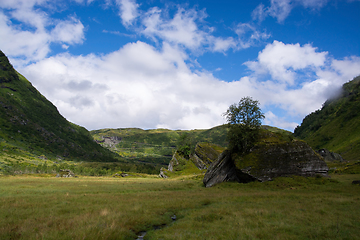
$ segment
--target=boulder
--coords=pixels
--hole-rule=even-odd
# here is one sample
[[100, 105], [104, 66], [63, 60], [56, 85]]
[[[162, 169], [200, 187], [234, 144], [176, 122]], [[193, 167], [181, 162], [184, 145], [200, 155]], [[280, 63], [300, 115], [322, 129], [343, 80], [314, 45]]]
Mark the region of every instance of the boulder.
[[324, 159], [326, 161], [341, 161], [341, 162], [345, 160], [341, 157], [341, 155], [337, 153], [331, 152], [329, 150], [325, 149], [321, 149], [316, 152], [321, 155]]
[[[328, 167], [322, 157], [318, 154], [306, 143], [302, 141], [291, 141], [289, 142], [266, 144], [259, 144], [255, 146], [249, 154], [239, 157], [235, 159], [235, 165], [241, 172], [250, 176], [261, 182], [271, 180], [276, 177], [297, 175], [302, 176], [315, 176], [317, 175], [328, 176]], [[244, 181], [240, 178], [240, 182], [248, 181], [248, 177]]]
[[224, 152], [220, 154], [217, 160], [211, 163], [206, 173], [203, 180], [205, 187], [211, 187], [218, 183], [230, 181], [245, 182], [249, 182], [257, 180], [248, 174], [244, 174], [236, 168], [229, 151], [225, 150]]

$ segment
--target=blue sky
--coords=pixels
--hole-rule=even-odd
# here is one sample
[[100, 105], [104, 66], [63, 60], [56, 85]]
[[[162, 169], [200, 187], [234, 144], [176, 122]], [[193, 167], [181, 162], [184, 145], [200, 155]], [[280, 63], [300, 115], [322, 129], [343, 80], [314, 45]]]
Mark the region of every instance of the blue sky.
[[225, 123], [222, 115], [232, 103], [237, 103], [243, 96], [250, 96], [259, 101], [266, 117], [263, 123], [292, 131], [307, 114], [320, 108], [327, 99], [336, 95], [341, 85], [360, 74], [360, 0], [286, 0], [256, 1], [217, 1], [211, 0], [177, 1], [148, 0], [0, 0], [0, 48], [10, 59], [15, 68], [21, 73], [47, 98], [51, 101], [68, 120], [89, 129], [136, 127], [144, 128], [195, 129], [209, 128]]

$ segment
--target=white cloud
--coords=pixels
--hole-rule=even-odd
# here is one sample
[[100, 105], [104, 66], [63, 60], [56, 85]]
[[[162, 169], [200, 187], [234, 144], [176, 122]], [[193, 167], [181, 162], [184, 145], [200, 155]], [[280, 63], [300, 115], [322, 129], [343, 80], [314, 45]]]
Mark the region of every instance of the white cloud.
[[[17, 65], [27, 64], [32, 61], [37, 61], [45, 58], [50, 53], [50, 44], [55, 42], [65, 46], [82, 43], [84, 39], [84, 27], [80, 21], [74, 17], [71, 17], [67, 20], [52, 19], [39, 7], [48, 8], [52, 7], [53, 2], [48, 0], [17, 0], [13, 1], [5, 0], [0, 2], [0, 7], [8, 11], [0, 10], [0, 44], [4, 52], [9, 55]], [[19, 23], [13, 23], [14, 18]]]
[[204, 20], [207, 16], [205, 10], [199, 11], [192, 9], [186, 9], [179, 7], [173, 18], [170, 18], [167, 12], [156, 7], [154, 7], [147, 11], [142, 18], [142, 28], [139, 32], [152, 39], [155, 43], [159, 40], [184, 47], [191, 50], [191, 51], [200, 52], [207, 50], [214, 52], [225, 52], [230, 49], [239, 50], [247, 48], [267, 39], [271, 36], [265, 32], [259, 31], [256, 26], [249, 23], [239, 23], [234, 30], [238, 37], [219, 37], [215, 36], [215, 29], [207, 26]]
[[35, 31], [35, 32], [24, 30], [20, 30], [10, 22], [9, 18], [0, 11], [0, 43], [2, 50], [7, 54], [11, 54], [11, 56], [24, 56], [31, 60], [36, 60], [43, 59], [48, 53], [50, 51], [48, 41], [48, 35], [43, 31]]
[[267, 13], [271, 16], [275, 18], [277, 18], [278, 22], [283, 22], [287, 17], [290, 13], [292, 9], [291, 0], [271, 0], [271, 4], [270, 8], [267, 9]]
[[299, 125], [298, 123], [294, 122], [290, 122], [288, 121], [284, 118], [280, 118], [270, 111], [269, 111], [265, 113], [265, 118], [263, 124], [266, 125], [272, 126], [276, 126], [283, 129], [295, 129], [296, 126]]
[[64, 54], [49, 58], [27, 67], [22, 71], [36, 87], [58, 107], [61, 113], [72, 121], [92, 129], [108, 127], [133, 126], [147, 128], [162, 127], [187, 129], [194, 128], [205, 128], [217, 125], [223, 122], [221, 114], [229, 103], [221, 99], [228, 93], [218, 93], [219, 88], [232, 90], [231, 85], [237, 84], [220, 82], [211, 75], [205, 72], [192, 73], [184, 62], [187, 57], [182, 51], [167, 44], [159, 51], [142, 41], [125, 45], [120, 50], [101, 57], [93, 55], [81, 56], [72, 56], [68, 54]]
[[162, 10], [156, 7], [154, 7], [147, 12], [144, 17], [142, 21], [144, 28], [142, 33], [152, 38], [158, 37], [166, 41], [171, 43], [180, 44], [190, 49], [196, 49], [205, 44], [210, 33], [209, 31], [206, 32], [198, 28], [196, 21], [201, 20], [205, 17], [203, 12], [198, 12], [193, 9], [187, 10], [179, 8], [173, 19], [165, 19], [162, 14]]
[[[252, 86], [256, 86], [258, 98], [268, 111], [266, 117], [270, 118], [264, 121], [267, 124], [274, 124], [275, 126], [286, 127], [294, 126], [294, 121], [290, 119], [296, 119], [300, 120], [308, 114], [320, 108], [325, 101], [337, 94], [342, 85], [356, 76], [360, 75], [360, 58], [355, 56], [341, 60], [332, 59], [326, 52], [317, 52], [315, 48], [308, 44], [303, 46], [296, 44], [285, 44], [281, 42], [275, 41], [271, 44], [269, 44], [259, 53], [257, 61], [244, 63], [254, 72], [252, 77], [254, 80]], [[278, 118], [272, 109], [282, 110], [287, 113], [288, 118]], [[269, 80], [264, 81], [264, 78]]]
[[328, 2], [328, 0], [298, 0], [299, 3], [303, 6], [307, 8], [318, 9], [319, 9], [325, 6]]
[[269, 44], [259, 53], [257, 62], [252, 61], [245, 63], [248, 67], [256, 73], [260, 74], [269, 73], [274, 80], [286, 83], [292, 85], [296, 79], [296, 70], [303, 70], [309, 68], [313, 68], [315, 69], [324, 66], [327, 54], [327, 52], [316, 52], [316, 48], [312, 47], [309, 43], [301, 47], [300, 44], [285, 44], [281, 42], [275, 40], [272, 44]]
[[238, 41], [237, 45], [238, 49], [243, 49], [248, 48], [255, 45], [257, 43], [264, 41], [270, 37], [270, 35], [265, 32], [260, 32], [253, 24], [247, 23], [240, 23], [235, 27], [235, 32], [238, 36]]
[[225, 39], [221, 38], [214, 38], [213, 43], [212, 51], [217, 52], [224, 52], [230, 49], [231, 48], [236, 48], [237, 43], [236, 42], [232, 37], [229, 37]]
[[266, 18], [268, 14], [266, 9], [264, 5], [262, 3], [260, 4], [253, 10], [252, 15], [252, 19], [255, 20], [259, 20], [257, 21], [261, 22]]
[[342, 60], [333, 60], [332, 63], [332, 67], [338, 72], [340, 76], [344, 76], [344, 78], [351, 79], [355, 76], [359, 75], [360, 73], [360, 57], [356, 56], [351, 56], [353, 57], [348, 57]]
[[283, 23], [285, 20], [290, 14], [294, 7], [301, 6], [305, 8], [309, 8], [312, 10], [316, 10], [320, 9], [326, 5], [328, 1], [329, 0], [271, 0], [270, 6], [269, 7], [265, 7], [262, 3], [260, 4], [253, 10], [252, 15], [253, 20], [257, 20], [261, 22], [268, 16], [270, 16], [276, 18], [279, 23]]
[[84, 27], [82, 23], [77, 19], [73, 17], [68, 20], [64, 20], [60, 21], [50, 33], [51, 37], [51, 41], [56, 42], [71, 44], [71, 45], [75, 44], [79, 44], [83, 42], [84, 38]]
[[138, 5], [135, 0], [116, 0], [117, 5], [120, 7], [120, 16], [122, 20], [123, 25], [127, 27], [128, 26], [132, 25], [133, 21], [137, 18], [139, 14], [138, 11]]

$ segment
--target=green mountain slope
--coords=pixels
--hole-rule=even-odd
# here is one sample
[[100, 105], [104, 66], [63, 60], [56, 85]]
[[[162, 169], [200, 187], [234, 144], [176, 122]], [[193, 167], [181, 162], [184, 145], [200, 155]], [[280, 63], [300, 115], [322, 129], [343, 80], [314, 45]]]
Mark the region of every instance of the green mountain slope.
[[360, 75], [351, 81], [343, 85], [341, 93], [339, 97], [326, 101], [323, 105], [322, 109], [314, 112], [304, 118], [302, 124], [295, 129], [294, 133], [295, 137], [302, 139], [309, 143], [314, 149], [318, 149], [325, 148], [334, 152], [340, 153], [345, 160], [359, 160], [360, 156]]
[[61, 116], [55, 106], [50, 102], [35, 89], [28, 80], [14, 70], [4, 53], [0, 51], [0, 153], [5, 154], [15, 154], [34, 156], [44, 155], [49, 158], [63, 158], [71, 160], [98, 161], [116, 161], [116, 155], [95, 143], [88, 131], [84, 128], [71, 123]]

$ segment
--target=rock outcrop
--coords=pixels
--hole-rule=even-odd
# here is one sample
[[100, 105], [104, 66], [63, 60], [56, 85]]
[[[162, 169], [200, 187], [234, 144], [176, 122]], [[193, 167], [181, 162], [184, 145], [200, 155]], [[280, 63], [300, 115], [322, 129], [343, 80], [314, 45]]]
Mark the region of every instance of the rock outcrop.
[[323, 157], [325, 161], [342, 161], [340, 162], [344, 161], [344, 160], [341, 155], [337, 153], [331, 152], [329, 150], [325, 149], [321, 149], [316, 152], [318, 153]]
[[219, 155], [218, 159], [211, 164], [210, 165], [204, 177], [203, 182], [206, 187], [210, 187], [218, 183], [230, 181], [245, 182], [249, 182], [257, 180], [248, 174], [244, 174], [236, 168], [229, 151], [225, 150], [224, 152]]
[[116, 146], [117, 144], [121, 142], [122, 138], [120, 137], [114, 136], [110, 137], [106, 136], [102, 136], [102, 140], [95, 140], [96, 143], [101, 144], [106, 147], [108, 148], [112, 148]]
[[58, 177], [63, 177], [67, 178], [72, 177], [76, 177], [75, 175], [71, 170], [67, 169], [60, 169], [59, 173], [55, 176]]
[[297, 175], [302, 176], [313, 176], [318, 175], [327, 176], [328, 171], [328, 167], [321, 156], [316, 153], [308, 144], [302, 141], [293, 141], [289, 142], [272, 144], [258, 145], [253, 148], [252, 152], [242, 157], [235, 159], [235, 166], [243, 173], [249, 175], [260, 181], [269, 181], [276, 177]]
[[240, 156], [236, 154], [231, 154], [227, 151], [223, 152], [216, 161], [210, 164], [204, 178], [203, 182], [206, 187], [210, 187], [218, 183], [226, 181], [235, 181], [243, 183], [254, 181], [269, 181], [276, 177], [297, 175], [302, 176], [314, 176], [318, 175], [327, 176], [328, 168], [323, 158], [312, 149], [309, 145], [302, 141], [284, 141], [277, 139], [277, 135], [267, 133], [267, 139], [260, 140], [251, 150], [248, 154]]
[[221, 153], [225, 149], [215, 144], [207, 143], [198, 143], [195, 148], [195, 152], [186, 158], [177, 152], [175, 152], [168, 166], [167, 170], [163, 168], [160, 171], [159, 177], [165, 178], [169, 177], [166, 174], [168, 171], [171, 172], [181, 171], [188, 167], [192, 166], [199, 170], [206, 170], [212, 162], [216, 161]]
[[163, 168], [161, 168], [160, 171], [159, 177], [162, 178], [168, 178], [168, 177], [165, 173], [166, 170]]

